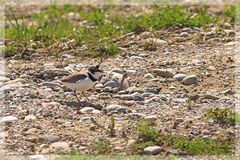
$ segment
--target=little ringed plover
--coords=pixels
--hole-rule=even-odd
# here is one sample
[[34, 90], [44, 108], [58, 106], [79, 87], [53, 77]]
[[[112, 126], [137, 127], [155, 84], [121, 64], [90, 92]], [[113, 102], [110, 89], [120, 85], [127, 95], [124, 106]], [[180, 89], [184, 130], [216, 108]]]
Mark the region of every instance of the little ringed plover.
[[85, 73], [80, 73], [74, 74], [62, 79], [61, 82], [62, 80], [63, 85], [72, 90], [73, 90], [76, 97], [79, 102], [81, 102], [80, 101], [77, 95], [76, 91], [80, 91], [85, 98], [89, 101], [89, 99], [85, 96], [84, 91], [91, 89], [96, 83], [99, 79], [103, 73], [103, 71], [99, 69], [100, 67], [100, 65], [95, 65], [97, 66], [93, 66], [89, 68], [88, 67], [88, 72], [84, 74]]

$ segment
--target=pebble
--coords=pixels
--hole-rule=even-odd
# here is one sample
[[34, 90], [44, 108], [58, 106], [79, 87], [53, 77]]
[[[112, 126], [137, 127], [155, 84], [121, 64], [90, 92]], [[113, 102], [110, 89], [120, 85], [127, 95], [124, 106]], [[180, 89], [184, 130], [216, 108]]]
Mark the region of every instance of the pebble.
[[208, 130], [204, 129], [203, 131], [202, 129], [202, 134], [205, 135], [210, 135], [212, 133]]
[[69, 12], [68, 15], [67, 15], [69, 20], [79, 20], [80, 18], [80, 17], [79, 13], [75, 12]]
[[156, 94], [159, 94], [160, 90], [160, 88], [155, 86], [149, 86], [151, 87], [147, 87], [145, 90], [145, 92]]
[[113, 88], [118, 87], [119, 86], [118, 82], [114, 81], [110, 81], [106, 83], [105, 82], [104, 87], [108, 87], [109, 86]]
[[129, 141], [128, 139], [127, 145], [128, 147], [136, 143], [136, 140], [134, 139], [130, 139]]
[[191, 75], [186, 77], [182, 80], [182, 83], [185, 85], [197, 84], [198, 83], [198, 79], [196, 75]]
[[153, 68], [152, 73], [158, 76], [160, 76], [164, 78], [172, 78], [174, 75], [174, 71], [170, 69], [154, 69]]
[[45, 160], [46, 156], [42, 155], [30, 155], [29, 158], [29, 160]]
[[26, 121], [32, 121], [36, 120], [36, 116], [32, 115], [28, 115], [23, 119]]
[[150, 43], [149, 42], [151, 43], [160, 44], [167, 44], [167, 42], [161, 39], [155, 38], [150, 38], [146, 39], [146, 42]]
[[151, 79], [155, 78], [153, 74], [149, 73], [147, 74], [145, 74], [143, 78], [147, 78]]
[[100, 83], [104, 84], [103, 85], [111, 80], [110, 79], [109, 77], [102, 77], [100, 81]]
[[1, 121], [2, 122], [13, 122], [18, 120], [18, 118], [14, 116], [6, 116], [2, 118]]
[[31, 59], [35, 59], [42, 56], [38, 53], [34, 53], [33, 54], [32, 53], [30, 57]]
[[41, 137], [40, 136], [40, 140], [44, 142], [45, 143], [52, 143], [56, 142], [60, 140], [60, 137], [56, 135], [45, 135]]
[[131, 95], [134, 101], [143, 101], [145, 99], [141, 97], [141, 93], [137, 92], [136, 92]]
[[189, 37], [191, 35], [186, 32], [183, 32], [178, 35], [181, 37]]
[[129, 93], [133, 93], [136, 92], [143, 93], [145, 91], [141, 88], [138, 88], [133, 86], [128, 88], [125, 90]]
[[82, 117], [79, 121], [80, 122], [84, 122], [82, 123], [87, 122], [91, 122], [91, 117]]
[[111, 70], [111, 74], [113, 72], [117, 73], [122, 74], [124, 73], [122, 69], [120, 68], [115, 68]]
[[118, 112], [126, 113], [127, 109], [124, 107], [120, 105], [115, 104], [111, 104], [113, 105], [110, 105], [105, 108], [107, 112], [115, 112], [120, 113]]
[[96, 88], [103, 88], [105, 86], [103, 84], [99, 83], [100, 84], [96, 84], [95, 87]]
[[60, 152], [66, 153], [70, 151], [69, 144], [66, 142], [54, 142], [54, 143], [50, 145], [50, 151], [54, 152], [54, 151], [58, 150], [56, 151], [62, 151]]
[[181, 73], [174, 75], [174, 77], [173, 78], [179, 81], [181, 81], [187, 76], [184, 74], [179, 74]]
[[66, 76], [69, 75], [69, 72], [63, 69], [53, 68], [50, 68], [46, 69], [38, 73], [37, 72], [37, 77], [47, 79], [52, 79], [56, 77], [62, 76]]
[[79, 112], [84, 113], [91, 113], [96, 109], [92, 107], [85, 107], [79, 110], [81, 111]]
[[193, 126], [192, 126], [193, 130], [192, 128], [191, 134], [196, 135], [198, 135], [202, 132], [200, 131], [199, 130], [197, 127]]
[[0, 82], [6, 82], [10, 80], [10, 78], [6, 77], [4, 77], [0, 76]]
[[163, 101], [167, 101], [167, 97], [163, 95], [159, 95], [159, 99]]
[[31, 128], [27, 130], [26, 133], [27, 134], [35, 134], [37, 132], [37, 128]]
[[144, 149], [144, 153], [146, 154], [150, 154], [155, 155], [161, 152], [161, 147], [159, 146], [150, 146], [145, 148]]
[[133, 100], [133, 96], [126, 94], [127, 95], [122, 95], [121, 94], [120, 99], [125, 100]]
[[221, 98], [219, 97], [214, 95], [208, 92], [204, 94], [204, 98], [208, 99], [217, 100]]
[[154, 93], [146, 92], [144, 93], [143, 94], [142, 92], [141, 97], [146, 98], [147, 97], [151, 97], [155, 95]]
[[144, 117], [145, 120], [150, 121], [156, 121], [157, 120], [157, 116], [155, 115], [152, 115]]
[[43, 81], [42, 86], [46, 86], [51, 88], [60, 87], [61, 87], [58, 83], [50, 82], [44, 82]]
[[71, 59], [75, 58], [75, 56], [65, 53], [66, 54], [62, 54], [61, 56], [62, 58]]

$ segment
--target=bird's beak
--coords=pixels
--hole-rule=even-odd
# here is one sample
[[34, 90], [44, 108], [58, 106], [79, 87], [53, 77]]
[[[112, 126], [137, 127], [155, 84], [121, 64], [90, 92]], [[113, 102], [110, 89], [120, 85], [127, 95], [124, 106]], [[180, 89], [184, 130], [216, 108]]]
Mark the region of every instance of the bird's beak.
[[97, 71], [101, 73], [103, 73], [103, 71], [99, 69]]

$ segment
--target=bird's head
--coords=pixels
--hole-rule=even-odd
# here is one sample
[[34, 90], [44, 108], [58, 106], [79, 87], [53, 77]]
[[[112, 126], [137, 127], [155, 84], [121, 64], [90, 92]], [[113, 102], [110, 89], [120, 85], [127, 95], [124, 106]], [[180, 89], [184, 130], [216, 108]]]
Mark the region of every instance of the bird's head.
[[90, 67], [88, 70], [92, 75], [94, 78], [99, 79], [103, 73], [103, 72], [100, 68], [100, 67], [99, 63], [98, 65]]

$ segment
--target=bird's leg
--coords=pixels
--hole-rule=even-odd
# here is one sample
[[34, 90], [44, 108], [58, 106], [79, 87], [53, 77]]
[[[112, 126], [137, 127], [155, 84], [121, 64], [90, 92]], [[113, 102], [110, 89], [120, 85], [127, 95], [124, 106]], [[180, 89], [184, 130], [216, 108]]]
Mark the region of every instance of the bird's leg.
[[86, 99], [86, 100], [90, 102], [90, 101], [86, 95], [85, 95], [83, 91], [81, 92], [82, 94]]
[[76, 97], [79, 103], [80, 103], [80, 99], [78, 97], [76, 90], [74, 90], [74, 94]]

